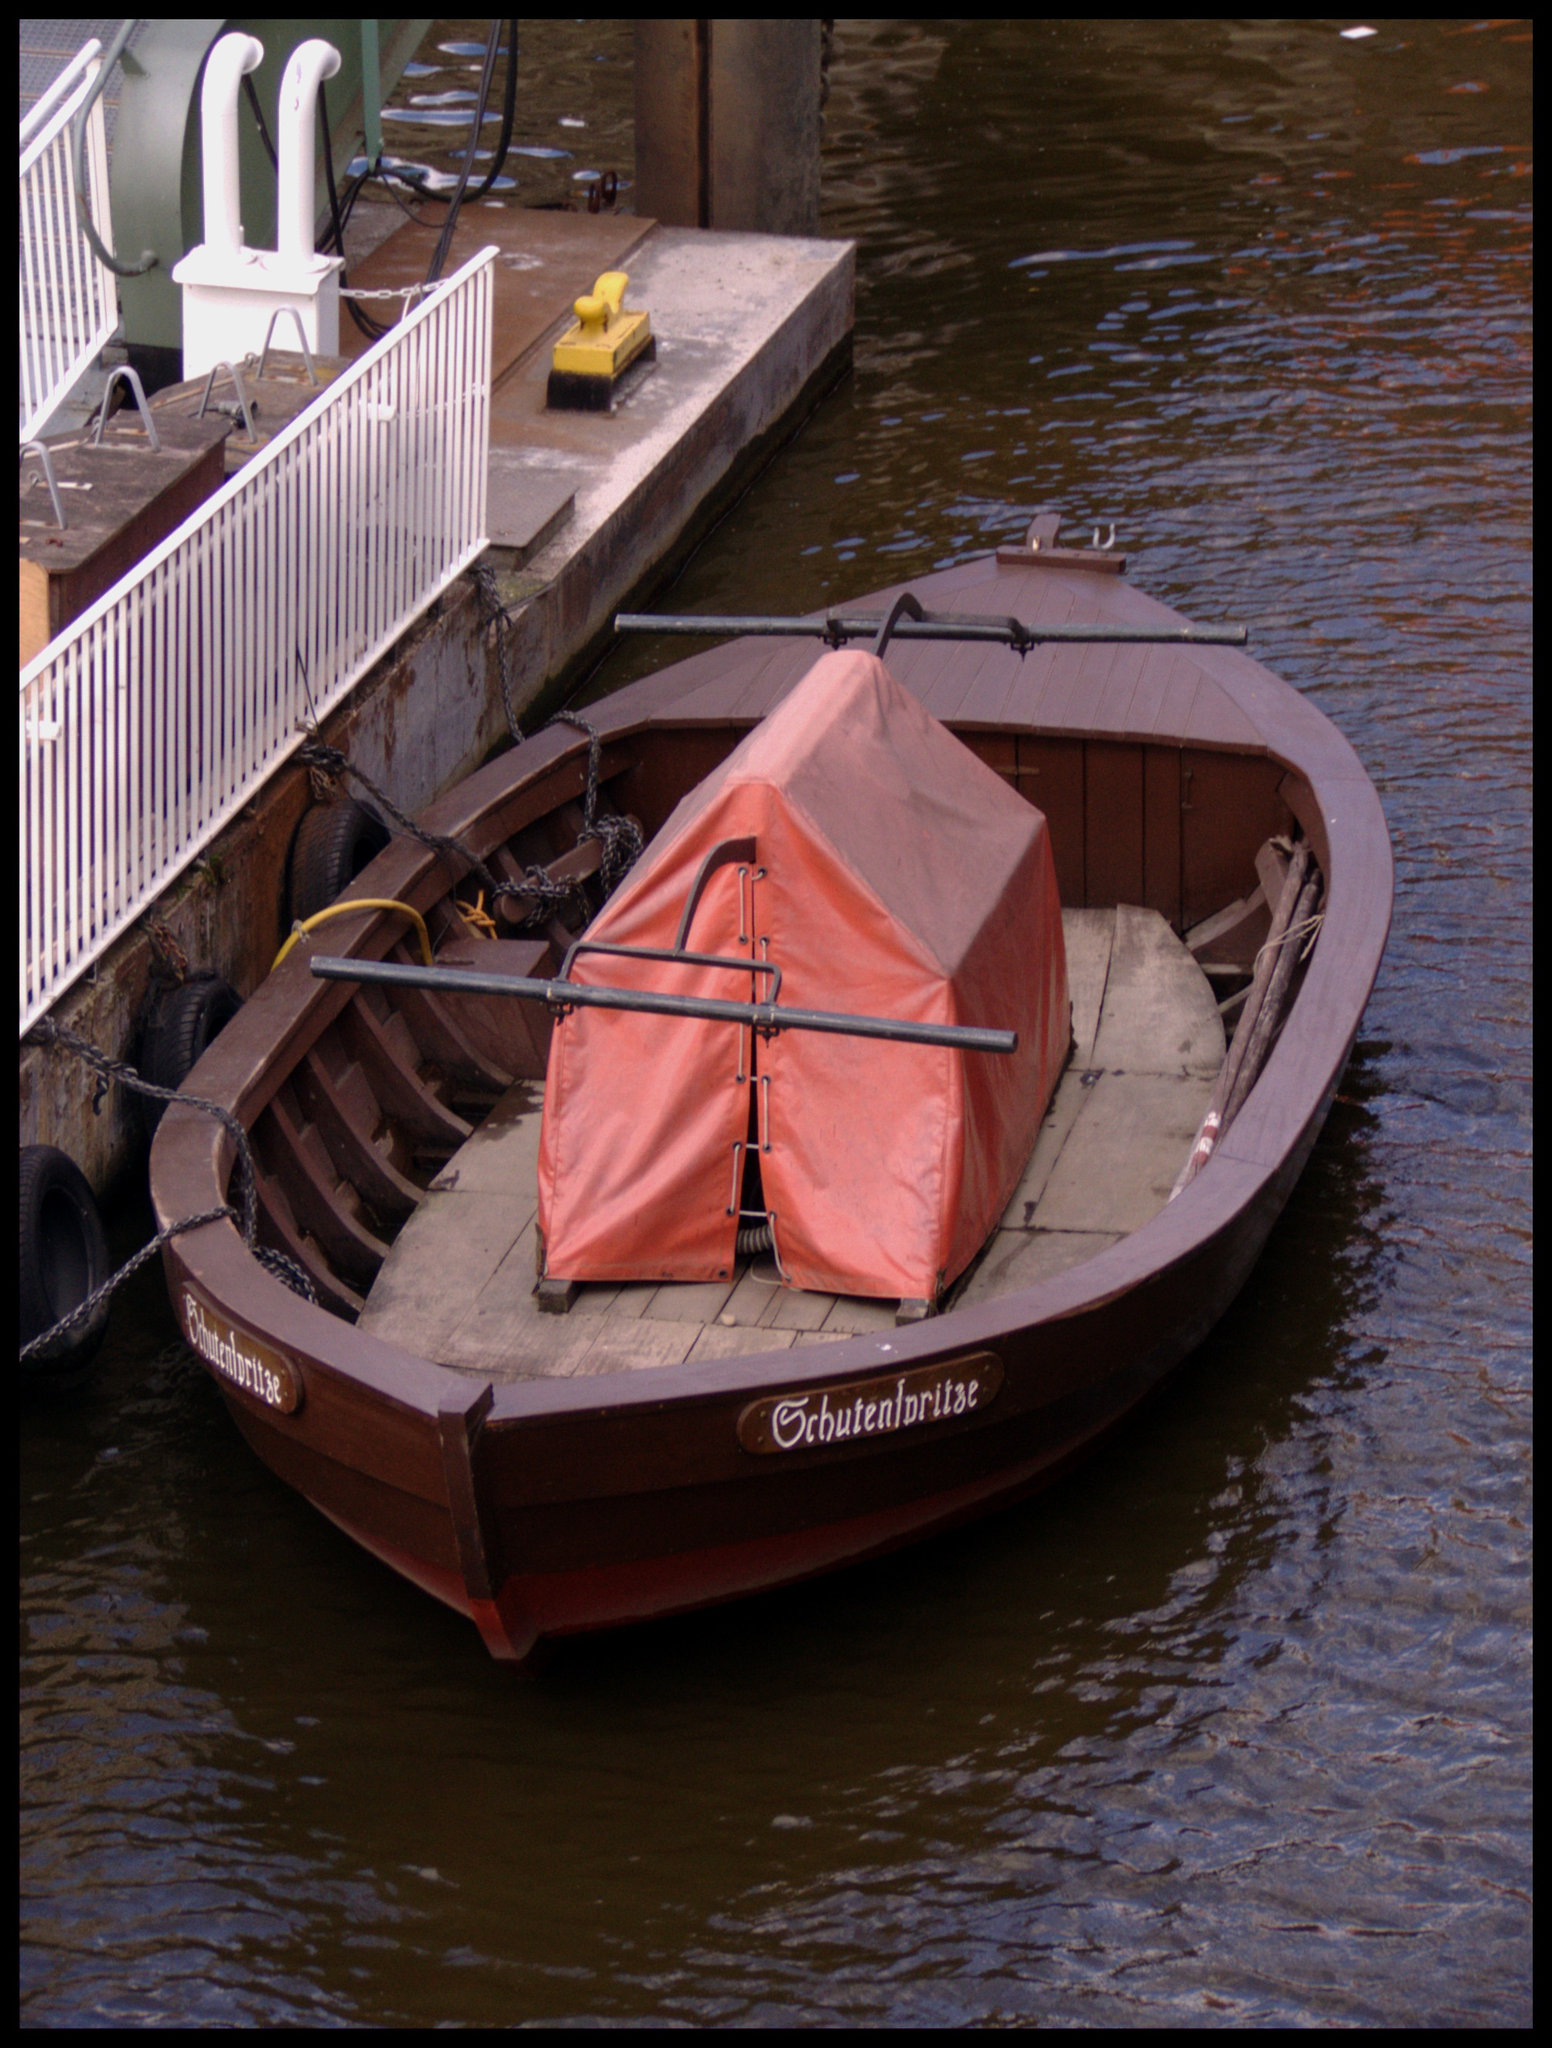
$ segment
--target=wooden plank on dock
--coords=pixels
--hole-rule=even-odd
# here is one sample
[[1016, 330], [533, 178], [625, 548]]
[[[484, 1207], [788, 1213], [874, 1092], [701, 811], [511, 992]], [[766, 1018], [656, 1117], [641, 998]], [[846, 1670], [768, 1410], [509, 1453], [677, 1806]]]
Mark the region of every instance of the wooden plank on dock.
[[[449, 277], [484, 245], [495, 242], [500, 250], [493, 271], [493, 387], [561, 321], [570, 319], [575, 298], [591, 291], [599, 273], [629, 267], [629, 259], [654, 228], [652, 220], [627, 215], [586, 215], [494, 207], [463, 215], [455, 229], [443, 273]], [[353, 288], [399, 290], [423, 282], [441, 227], [407, 221], [350, 271]], [[350, 323], [341, 320], [341, 349], [348, 357], [362, 354], [372, 343]]]

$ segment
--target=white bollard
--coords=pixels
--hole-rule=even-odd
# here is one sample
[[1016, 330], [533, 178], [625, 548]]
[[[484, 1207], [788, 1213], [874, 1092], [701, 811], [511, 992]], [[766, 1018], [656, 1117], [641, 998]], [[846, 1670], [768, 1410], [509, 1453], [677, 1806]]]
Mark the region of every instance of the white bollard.
[[[287, 308], [294, 312], [312, 353], [337, 356], [339, 345], [339, 279], [344, 259], [314, 253], [315, 154], [313, 128], [320, 83], [340, 70], [340, 52], [321, 38], [304, 41], [288, 61], [280, 95], [277, 199], [278, 251], [259, 251], [244, 245], [241, 231], [237, 136], [237, 97], [243, 76], [263, 59], [263, 46], [253, 37], [233, 33], [218, 40], [207, 62], [201, 102], [205, 240], [174, 265], [171, 274], [183, 291], [183, 376], [197, 379], [222, 360], [236, 363], [263, 348], [272, 315]], [[286, 318], [278, 324], [274, 344], [283, 350], [295, 346], [295, 323]]]

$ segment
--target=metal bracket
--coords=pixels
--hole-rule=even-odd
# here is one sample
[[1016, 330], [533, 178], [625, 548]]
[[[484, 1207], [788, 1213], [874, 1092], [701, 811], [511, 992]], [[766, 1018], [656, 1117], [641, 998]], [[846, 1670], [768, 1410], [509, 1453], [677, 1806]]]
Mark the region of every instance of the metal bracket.
[[686, 946], [694, 914], [711, 875], [722, 866], [735, 863], [752, 865], [756, 857], [756, 839], [751, 836], [720, 842], [707, 853], [688, 893], [674, 943], [674, 950], [681, 953]]
[[898, 622], [904, 617], [920, 622], [925, 615], [919, 602], [911, 592], [907, 591], [897, 597], [880, 626], [871, 651], [875, 658], [881, 659]]
[[116, 383], [122, 379], [129, 385], [146, 430], [151, 448], [159, 453], [161, 445], [140, 378], [129, 365], [118, 365], [111, 370], [104, 388], [91, 445], [101, 445], [103, 431], [108, 415], [108, 402]]
[[296, 327], [305, 363], [311, 383], [317, 388], [321, 383], [314, 364], [299, 311], [295, 306], [288, 305], [277, 308], [272, 314], [268, 323], [258, 361], [257, 378], [263, 379], [269, 349], [277, 321], [287, 315], [291, 317]]
[[568, 949], [557, 977], [557, 983], [569, 982], [571, 964], [578, 954], [586, 952], [624, 957], [725, 968], [736, 971], [770, 975], [773, 979], [767, 1001], [774, 1005], [779, 999], [781, 969], [776, 963], [739, 956], [725, 956], [693, 952], [680, 948], [652, 948], [592, 941], [583, 938], [574, 941]]
[[222, 361], [212, 366], [207, 377], [196, 418], [205, 417], [217, 374], [222, 370], [227, 371], [233, 383], [243, 418], [245, 432], [250, 439], [256, 438], [252, 411], [238, 367], [229, 361]]
[[35, 452], [40, 458], [56, 521], [61, 530], [68, 530], [68, 524], [61, 499], [48, 446], [43, 441], [33, 441], [22, 444], [19, 452], [22, 459]]

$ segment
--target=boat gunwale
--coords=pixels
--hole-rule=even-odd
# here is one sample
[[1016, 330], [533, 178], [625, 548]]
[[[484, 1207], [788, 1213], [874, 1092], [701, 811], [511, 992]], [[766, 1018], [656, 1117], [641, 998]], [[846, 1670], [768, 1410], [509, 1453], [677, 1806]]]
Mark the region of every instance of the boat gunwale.
[[[1232, 1126], [1194, 1182], [1146, 1223], [1094, 1256], [1029, 1287], [901, 1329], [787, 1349], [565, 1379], [497, 1380], [484, 1427], [725, 1401], [801, 1384], [815, 1388], [1002, 1344], [1021, 1333], [1093, 1312], [1207, 1252], [1243, 1221], [1278, 1175], [1301, 1168], [1356, 1036], [1378, 969], [1391, 913], [1392, 856], [1380, 798], [1351, 745], [1319, 707], [1236, 649], [1208, 648], [1213, 679], [1257, 728], [1261, 746], [1225, 745], [1226, 753], [1263, 752], [1306, 786], [1314, 803], [1295, 807], [1327, 874], [1326, 922], [1289, 1021]], [[184, 1279], [236, 1321], [298, 1355], [309, 1376], [321, 1371], [426, 1422], [487, 1384], [476, 1371], [439, 1365], [300, 1299], [250, 1257], [233, 1222], [217, 1222], [173, 1240], [165, 1256], [174, 1290]], [[191, 1092], [223, 1097], [223, 1068], [243, 1059], [250, 1077], [231, 1097], [241, 1121], [250, 1126], [306, 1050], [356, 997], [352, 985], [317, 982], [300, 955], [267, 979], [190, 1077]], [[441, 833], [471, 834], [589, 744], [574, 728], [550, 728], [488, 763], [425, 810], [419, 822]], [[211, 1179], [224, 1189], [233, 1153], [229, 1136], [199, 1112], [174, 1103], [160, 1123], [151, 1177], [160, 1226], [210, 1206]], [[658, 728], [749, 726], [755, 716], [689, 714], [682, 661], [589, 708], [606, 745]], [[352, 888], [418, 900], [441, 858], [432, 850], [397, 837]], [[967, 723], [960, 730], [1197, 747], [1204, 743], [1166, 730], [1127, 735], [1073, 722], [1042, 727], [1011, 716]], [[965, 595], [990, 582], [1007, 611], [1006, 583], [1035, 574], [981, 561], [895, 587]], [[330, 933], [334, 950], [386, 952], [394, 939], [389, 913], [365, 912]], [[1131, 617], [1178, 622], [1180, 613], [1107, 578], [1106, 598]], [[689, 659], [711, 679], [730, 644]], [[281, 1000], [293, 1007], [282, 1022], [272, 1011]], [[888, 603], [894, 589], [857, 602]]]

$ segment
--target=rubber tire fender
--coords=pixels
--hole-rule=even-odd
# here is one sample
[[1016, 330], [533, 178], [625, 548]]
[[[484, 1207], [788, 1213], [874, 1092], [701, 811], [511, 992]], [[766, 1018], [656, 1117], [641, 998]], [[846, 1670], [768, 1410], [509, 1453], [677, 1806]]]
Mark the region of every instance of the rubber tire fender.
[[[179, 1089], [210, 1043], [241, 1008], [241, 1000], [234, 989], [211, 970], [201, 970], [155, 999], [144, 1028], [137, 1065], [141, 1078], [161, 1087]], [[148, 1135], [154, 1135], [166, 1104], [145, 1096], [139, 1098]]]
[[[23, 1347], [75, 1308], [110, 1276], [110, 1264], [105, 1232], [97, 1204], [85, 1176], [69, 1156], [52, 1145], [20, 1147], [19, 1341]], [[105, 1299], [82, 1327], [63, 1337], [21, 1368], [25, 1384], [64, 1391], [78, 1384], [88, 1372], [107, 1330], [110, 1304]]]
[[290, 923], [302, 920], [331, 905], [388, 843], [390, 836], [378, 818], [353, 799], [346, 798], [330, 803], [314, 805], [304, 813], [293, 838], [289, 860], [287, 898]]

